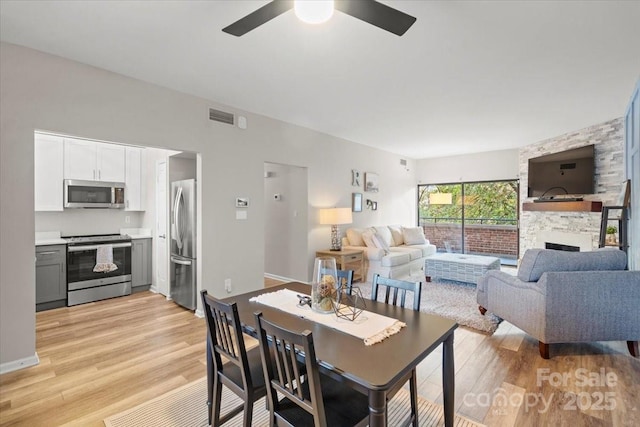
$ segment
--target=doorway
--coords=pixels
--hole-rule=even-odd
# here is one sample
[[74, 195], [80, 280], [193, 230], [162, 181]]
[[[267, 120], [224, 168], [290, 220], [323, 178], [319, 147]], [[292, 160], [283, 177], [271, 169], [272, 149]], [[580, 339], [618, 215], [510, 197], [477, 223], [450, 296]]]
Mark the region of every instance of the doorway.
[[307, 266], [308, 240], [308, 168], [265, 162], [264, 170], [265, 252], [265, 277], [287, 281], [307, 281], [308, 270]]

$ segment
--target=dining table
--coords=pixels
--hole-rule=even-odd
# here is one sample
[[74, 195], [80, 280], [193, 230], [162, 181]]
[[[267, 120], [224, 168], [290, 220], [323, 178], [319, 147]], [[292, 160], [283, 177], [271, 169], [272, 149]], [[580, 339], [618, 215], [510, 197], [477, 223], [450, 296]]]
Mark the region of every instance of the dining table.
[[[443, 395], [444, 423], [446, 427], [453, 426], [455, 379], [453, 346], [454, 332], [458, 325], [455, 321], [443, 317], [368, 299], [359, 301], [364, 303], [364, 320], [368, 311], [399, 320], [407, 324], [400, 331], [372, 345], [365, 345], [363, 339], [344, 332], [339, 329], [306, 319], [298, 314], [285, 311], [255, 301], [255, 297], [267, 293], [285, 289], [304, 295], [311, 294], [311, 285], [299, 282], [291, 282], [222, 299], [228, 303], [236, 302], [243, 331], [252, 336], [257, 336], [255, 313], [262, 312], [264, 317], [290, 330], [300, 332], [307, 330], [312, 332], [318, 361], [322, 372], [368, 395], [369, 411], [369, 426], [374, 427], [387, 426], [387, 416], [388, 392], [433, 351], [442, 344]], [[207, 345], [207, 369], [211, 374], [213, 361]], [[336, 316], [332, 313], [325, 316]]]

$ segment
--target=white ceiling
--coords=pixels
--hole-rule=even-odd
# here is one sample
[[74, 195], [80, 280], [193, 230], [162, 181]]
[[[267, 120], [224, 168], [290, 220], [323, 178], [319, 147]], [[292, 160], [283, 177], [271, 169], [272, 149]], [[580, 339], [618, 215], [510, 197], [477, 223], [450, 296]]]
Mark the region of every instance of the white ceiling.
[[519, 147], [624, 115], [626, 106], [640, 73], [640, 1], [383, 1], [417, 18], [416, 22], [402, 38], [336, 11], [330, 22], [319, 26], [302, 24], [291, 10], [238, 39], [220, 30], [266, 3], [261, 1], [20, 1], [0, 0], [0, 32], [2, 41], [19, 44], [225, 104], [417, 159]]

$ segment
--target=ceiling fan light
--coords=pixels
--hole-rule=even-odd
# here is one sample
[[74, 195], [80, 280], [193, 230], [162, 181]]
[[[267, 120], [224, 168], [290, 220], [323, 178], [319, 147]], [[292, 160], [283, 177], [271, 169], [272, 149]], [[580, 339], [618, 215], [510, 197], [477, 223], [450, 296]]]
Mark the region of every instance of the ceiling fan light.
[[303, 22], [311, 24], [318, 24], [323, 23], [329, 20], [333, 14], [334, 6], [334, 0], [294, 0], [294, 10], [297, 17]]

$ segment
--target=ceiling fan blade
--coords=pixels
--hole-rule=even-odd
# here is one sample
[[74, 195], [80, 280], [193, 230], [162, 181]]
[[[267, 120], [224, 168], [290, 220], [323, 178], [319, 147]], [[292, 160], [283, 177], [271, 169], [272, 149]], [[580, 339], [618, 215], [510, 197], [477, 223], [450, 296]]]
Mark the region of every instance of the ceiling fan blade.
[[287, 11], [293, 8], [293, 0], [274, 0], [269, 3], [228, 26], [222, 29], [222, 31], [235, 36], [241, 36]]
[[374, 0], [335, 0], [335, 9], [397, 35], [402, 36], [413, 24], [418, 19]]

